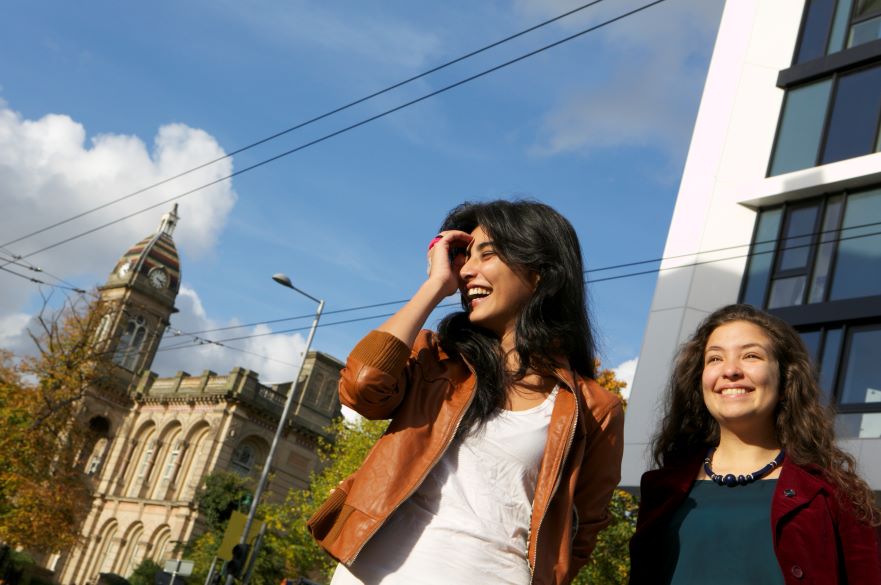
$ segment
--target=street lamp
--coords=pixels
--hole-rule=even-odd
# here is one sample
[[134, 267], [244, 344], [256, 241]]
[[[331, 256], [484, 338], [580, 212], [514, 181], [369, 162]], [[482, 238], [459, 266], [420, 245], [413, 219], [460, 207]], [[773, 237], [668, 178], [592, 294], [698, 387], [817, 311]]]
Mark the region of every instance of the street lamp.
[[[278, 445], [293, 402], [293, 397], [310, 347], [324, 306], [324, 300], [319, 299], [301, 290], [293, 285], [289, 277], [282, 273], [276, 273], [271, 277], [274, 281], [301, 294], [319, 304], [307, 338], [302, 358], [300, 362], [291, 388], [286, 398], [283, 410], [280, 417], [271, 446], [262, 470], [252, 501], [245, 525], [239, 544], [245, 548], [245, 559], [248, 555], [248, 547], [247, 538], [254, 520], [257, 508], [266, 484], [270, 467]], [[226, 585], [231, 585], [234, 578], [231, 574], [227, 576]], [[300, 402], [305, 391], [305, 384], [300, 393]]]

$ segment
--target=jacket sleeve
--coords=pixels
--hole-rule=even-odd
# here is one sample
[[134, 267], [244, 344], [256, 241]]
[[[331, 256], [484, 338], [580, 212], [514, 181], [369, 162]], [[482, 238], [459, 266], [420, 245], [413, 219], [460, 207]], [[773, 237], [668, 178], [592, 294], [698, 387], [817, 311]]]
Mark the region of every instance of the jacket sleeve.
[[390, 419], [404, 396], [412, 364], [411, 355], [416, 355], [432, 338], [431, 331], [421, 331], [412, 351], [404, 342], [391, 334], [379, 331], [372, 331], [353, 348], [341, 373], [339, 384], [340, 402], [368, 419]]
[[622, 402], [616, 398], [600, 421], [600, 428], [587, 446], [574, 496], [575, 507], [578, 515], [572, 547], [572, 561], [570, 571], [570, 579], [574, 578], [578, 572], [588, 561], [596, 545], [598, 533], [609, 524], [611, 520], [609, 505], [614, 490], [620, 482], [623, 451], [623, 434], [624, 414]]
[[881, 552], [878, 531], [868, 524], [858, 520], [847, 502], [843, 502], [835, 495], [831, 498], [837, 502], [837, 534], [842, 556], [843, 571], [846, 575], [846, 580], [841, 582], [851, 585], [860, 584], [881, 585]]

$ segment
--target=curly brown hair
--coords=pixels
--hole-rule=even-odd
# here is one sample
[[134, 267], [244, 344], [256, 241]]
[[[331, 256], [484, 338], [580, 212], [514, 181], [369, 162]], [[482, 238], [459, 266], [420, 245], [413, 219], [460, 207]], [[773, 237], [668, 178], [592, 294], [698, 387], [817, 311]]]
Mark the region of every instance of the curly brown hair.
[[861, 521], [877, 526], [881, 521], [881, 516], [870, 488], [857, 474], [855, 460], [837, 446], [834, 435], [834, 412], [821, 403], [821, 393], [815, 371], [801, 337], [788, 323], [750, 305], [734, 304], [718, 309], [704, 320], [690, 339], [680, 348], [668, 387], [665, 413], [660, 427], [651, 444], [654, 463], [660, 468], [677, 458], [719, 444], [719, 426], [704, 405], [701, 383], [706, 345], [711, 333], [721, 325], [735, 321], [745, 321], [761, 327], [772, 343], [772, 352], [778, 364], [780, 377], [780, 399], [775, 412], [775, 428], [777, 439], [786, 451], [787, 458], [799, 465], [811, 465], [820, 468], [828, 480], [838, 487], [842, 497], [846, 494]]

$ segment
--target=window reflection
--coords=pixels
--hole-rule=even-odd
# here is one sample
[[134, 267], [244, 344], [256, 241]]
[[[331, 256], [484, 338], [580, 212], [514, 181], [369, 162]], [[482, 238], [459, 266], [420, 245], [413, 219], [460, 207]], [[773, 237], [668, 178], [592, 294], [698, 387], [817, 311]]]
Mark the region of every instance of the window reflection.
[[798, 55], [796, 61], [800, 63], [821, 57], [826, 54], [826, 42], [829, 25], [832, 18], [836, 0], [813, 0], [809, 3], [802, 31]]
[[881, 101], [881, 67], [873, 67], [842, 76], [838, 83], [831, 115], [822, 162], [828, 163], [855, 157], [872, 152], [875, 146], [879, 112]]
[[835, 269], [830, 296], [831, 300], [836, 300], [877, 295], [881, 294], [881, 189], [851, 195], [848, 197], [842, 227], [842, 236], [836, 257]]
[[833, 400], [837, 372], [837, 368], [840, 357], [841, 344], [843, 335], [841, 327], [826, 330], [824, 343], [823, 347], [822, 360], [819, 364], [819, 383], [825, 399], [825, 404], [831, 404]]
[[837, 415], [835, 423], [836, 431], [836, 436], [841, 439], [856, 438], [881, 438], [881, 413], [850, 413]]
[[773, 157], [770, 175], [776, 175], [815, 166], [832, 82], [831, 78], [822, 81], [810, 84], [788, 91], [785, 102]]
[[782, 208], [777, 208], [761, 212], [758, 218], [758, 225], [755, 236], [755, 243], [751, 249], [745, 287], [742, 301], [758, 307], [764, 306], [765, 293], [771, 274], [771, 269], [777, 242], [776, 240], [782, 215]]
[[872, 403], [881, 402], [881, 370], [877, 367], [881, 360], [881, 327], [877, 326], [854, 327], [849, 338], [843, 383], [840, 403], [847, 404]]

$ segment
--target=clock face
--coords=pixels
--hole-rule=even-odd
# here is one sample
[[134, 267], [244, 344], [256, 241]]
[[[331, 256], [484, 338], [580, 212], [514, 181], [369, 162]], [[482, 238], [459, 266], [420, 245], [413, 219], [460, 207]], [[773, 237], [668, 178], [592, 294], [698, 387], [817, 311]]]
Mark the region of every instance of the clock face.
[[130, 273], [131, 269], [131, 262], [129, 261], [130, 262], [126, 262], [118, 269], [117, 274], [121, 277], [125, 277]]
[[163, 288], [168, 285], [169, 279], [167, 272], [161, 268], [153, 268], [148, 275], [149, 281], [151, 285], [157, 288]]

